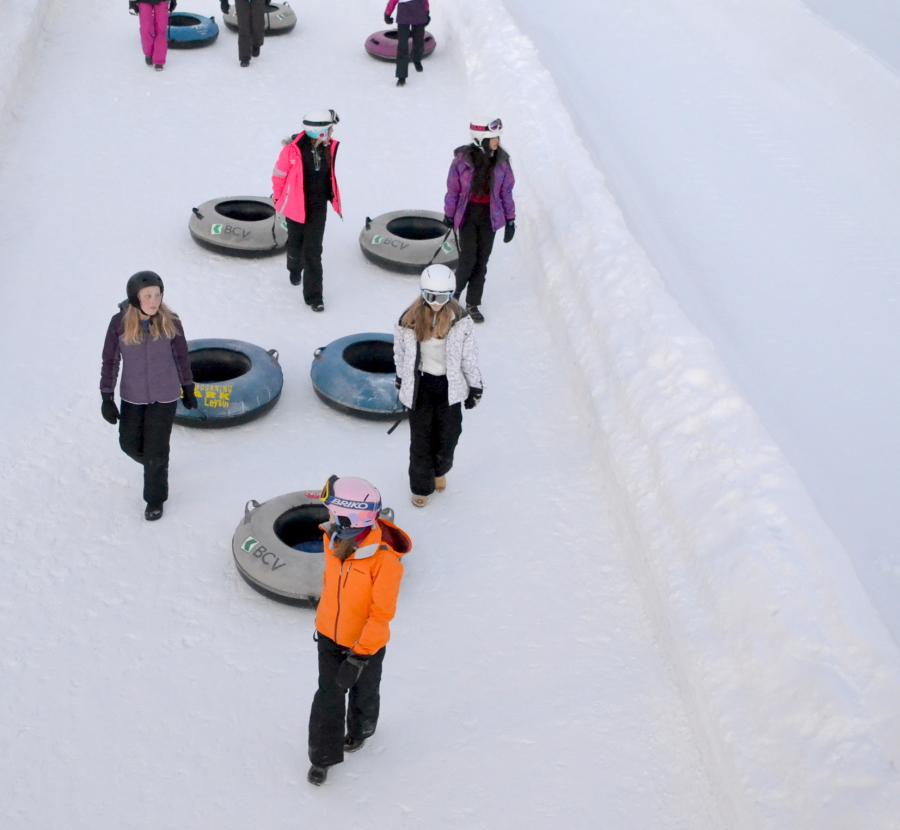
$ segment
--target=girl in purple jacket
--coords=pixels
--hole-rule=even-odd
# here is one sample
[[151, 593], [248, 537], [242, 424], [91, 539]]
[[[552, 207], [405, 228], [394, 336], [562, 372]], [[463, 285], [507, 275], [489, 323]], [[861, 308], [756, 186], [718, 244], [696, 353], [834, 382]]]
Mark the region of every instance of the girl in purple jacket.
[[422, 60], [424, 45], [425, 26], [430, 23], [430, 13], [429, 0], [388, 0], [384, 14], [384, 22], [390, 26], [393, 22], [392, 12], [397, 11], [398, 49], [396, 63], [397, 86], [404, 86], [408, 75], [409, 53], [409, 41], [411, 36], [413, 42], [412, 59], [417, 72], [423, 72]]
[[488, 262], [493, 247], [495, 232], [504, 227], [504, 243], [511, 241], [515, 232], [515, 206], [512, 194], [515, 181], [508, 154], [500, 147], [502, 120], [477, 120], [470, 123], [472, 144], [456, 148], [449, 172], [444, 207], [444, 223], [458, 233], [459, 262], [456, 271], [456, 300], [466, 290], [465, 306], [475, 323], [485, 322], [480, 309]]
[[168, 19], [169, 13], [175, 10], [178, 0], [129, 0], [128, 4], [130, 12], [139, 16], [142, 47], [147, 66], [153, 65], [156, 71], [163, 71], [167, 54]]
[[[100, 388], [102, 398], [101, 415], [111, 424], [119, 423], [120, 449], [144, 467], [144, 484], [145, 518], [150, 521], [160, 519], [168, 493], [169, 442], [178, 399], [182, 396], [185, 408], [194, 409], [197, 405], [187, 344], [179, 318], [162, 302], [163, 284], [159, 275], [151, 271], [141, 271], [129, 278], [126, 289], [127, 299], [110, 321], [103, 349]], [[120, 388], [121, 411], [115, 406], [114, 393], [121, 362], [122, 368]]]

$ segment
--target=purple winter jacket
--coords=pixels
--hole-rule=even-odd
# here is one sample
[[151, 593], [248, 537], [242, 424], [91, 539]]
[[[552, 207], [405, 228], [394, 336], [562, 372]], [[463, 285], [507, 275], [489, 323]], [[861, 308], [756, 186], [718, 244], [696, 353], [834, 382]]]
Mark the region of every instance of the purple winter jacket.
[[425, 25], [429, 22], [429, 0], [399, 0], [399, 7], [398, 0], [389, 0], [385, 9], [385, 15], [390, 16], [397, 7], [396, 24]]
[[[472, 145], [466, 145], [456, 149], [449, 171], [443, 213], [453, 219], [455, 229], [459, 230], [463, 223], [469, 200], [474, 172], [474, 166], [470, 158], [471, 151], [480, 151]], [[492, 227], [495, 232], [505, 226], [506, 222], [515, 220], [515, 206], [512, 194], [515, 181], [508, 154], [501, 148], [497, 149], [498, 158], [496, 162], [490, 196], [490, 214]]]
[[127, 345], [122, 341], [124, 312], [118, 312], [110, 320], [103, 348], [100, 390], [102, 394], [114, 394], [120, 361], [122, 365], [120, 395], [123, 400], [134, 404], [167, 403], [175, 401], [181, 397], [181, 387], [193, 383], [190, 361], [187, 344], [180, 321], [176, 320], [177, 334], [170, 340], [161, 335], [157, 341], [146, 335], [138, 345]]

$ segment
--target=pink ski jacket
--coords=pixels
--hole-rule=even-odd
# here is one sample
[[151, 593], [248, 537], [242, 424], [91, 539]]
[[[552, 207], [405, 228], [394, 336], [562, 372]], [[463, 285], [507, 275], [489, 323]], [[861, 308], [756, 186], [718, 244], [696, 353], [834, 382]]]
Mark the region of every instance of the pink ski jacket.
[[[272, 191], [277, 213], [300, 224], [305, 223], [306, 215], [303, 165], [301, 152], [297, 144], [306, 133], [301, 132], [283, 148], [274, 167], [272, 177]], [[330, 140], [330, 167], [333, 198], [331, 202], [333, 209], [342, 217], [340, 194], [335, 173], [335, 162], [339, 141]]]

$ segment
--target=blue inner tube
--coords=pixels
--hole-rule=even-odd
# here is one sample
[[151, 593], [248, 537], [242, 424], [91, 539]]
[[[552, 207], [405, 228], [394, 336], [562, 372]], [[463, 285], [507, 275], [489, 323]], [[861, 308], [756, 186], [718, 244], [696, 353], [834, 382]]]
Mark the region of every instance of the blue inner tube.
[[169, 48], [195, 48], [210, 45], [218, 38], [219, 28], [214, 19], [197, 14], [184, 12], [174, 12], [169, 15], [169, 25], [167, 37]]
[[244, 423], [259, 417], [273, 407], [280, 397], [283, 385], [283, 373], [278, 361], [278, 353], [274, 350], [267, 351], [256, 345], [239, 340], [213, 339], [188, 340], [188, 345], [198, 407], [188, 411], [179, 400], [174, 422], [186, 426], [209, 428], [225, 427]]
[[329, 406], [348, 414], [372, 419], [395, 418], [403, 414], [405, 410], [399, 400], [395, 384], [396, 370], [393, 357], [393, 335], [381, 333], [361, 333], [344, 337], [316, 350], [310, 372], [315, 393]]

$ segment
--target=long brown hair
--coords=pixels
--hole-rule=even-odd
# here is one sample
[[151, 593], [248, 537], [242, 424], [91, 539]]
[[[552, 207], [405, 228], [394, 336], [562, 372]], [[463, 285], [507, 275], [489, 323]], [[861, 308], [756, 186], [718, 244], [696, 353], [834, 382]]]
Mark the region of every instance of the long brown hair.
[[[149, 332], [153, 340], [157, 340], [163, 335], [168, 339], [172, 339], [178, 334], [177, 315], [162, 302], [158, 311], [153, 317], [149, 318]], [[136, 345], [143, 341], [143, 333], [141, 327], [141, 315], [133, 305], [129, 305], [124, 314], [123, 327], [123, 340], [128, 345]]]
[[461, 309], [457, 301], [452, 298], [436, 312], [420, 297], [409, 306], [400, 319], [400, 325], [405, 328], [415, 329], [416, 340], [420, 342], [432, 338], [445, 339], [452, 325], [461, 317]]

